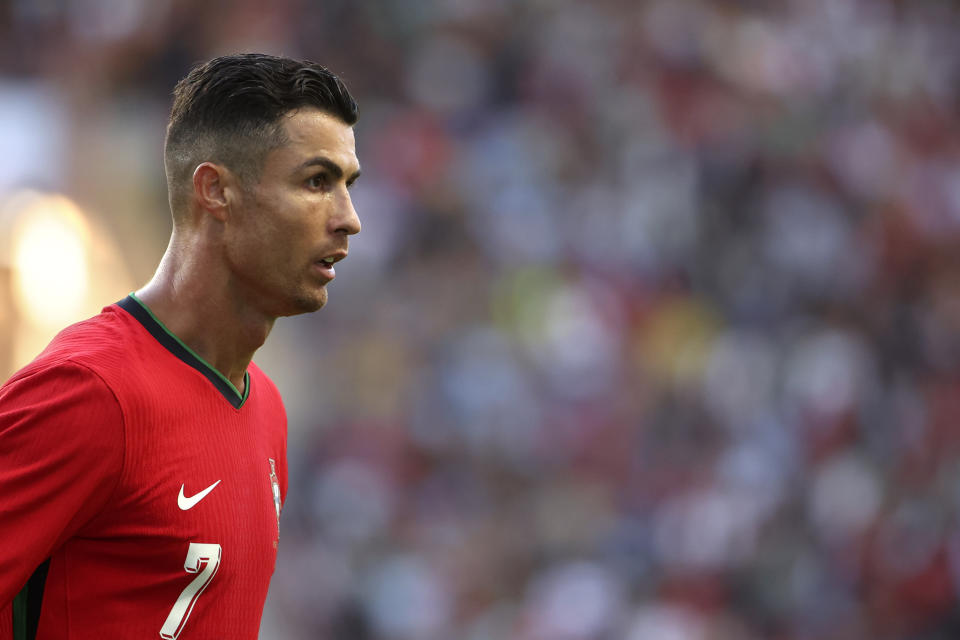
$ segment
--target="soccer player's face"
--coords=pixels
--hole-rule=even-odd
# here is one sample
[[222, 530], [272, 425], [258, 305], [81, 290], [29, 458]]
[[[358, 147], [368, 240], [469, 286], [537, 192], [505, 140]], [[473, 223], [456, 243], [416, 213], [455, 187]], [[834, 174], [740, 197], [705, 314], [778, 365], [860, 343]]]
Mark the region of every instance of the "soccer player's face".
[[283, 117], [288, 142], [268, 153], [264, 160], [258, 183], [241, 188], [227, 244], [228, 259], [242, 294], [250, 296], [252, 304], [271, 316], [285, 316], [319, 310], [327, 301], [326, 285], [335, 277], [333, 263], [347, 256], [348, 236], [360, 232], [361, 225], [347, 189], [359, 174], [353, 129], [335, 117], [314, 109], [303, 109]]

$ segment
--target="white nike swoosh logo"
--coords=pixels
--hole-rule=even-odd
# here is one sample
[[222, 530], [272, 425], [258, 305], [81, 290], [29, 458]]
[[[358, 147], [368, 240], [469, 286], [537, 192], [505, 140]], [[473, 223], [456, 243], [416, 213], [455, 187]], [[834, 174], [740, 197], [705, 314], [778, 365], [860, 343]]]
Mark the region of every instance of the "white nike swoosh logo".
[[207, 496], [220, 482], [220, 479], [207, 488], [192, 496], [188, 497], [184, 496], [184, 486], [182, 483], [178, 497], [178, 505], [181, 510], [189, 510]]

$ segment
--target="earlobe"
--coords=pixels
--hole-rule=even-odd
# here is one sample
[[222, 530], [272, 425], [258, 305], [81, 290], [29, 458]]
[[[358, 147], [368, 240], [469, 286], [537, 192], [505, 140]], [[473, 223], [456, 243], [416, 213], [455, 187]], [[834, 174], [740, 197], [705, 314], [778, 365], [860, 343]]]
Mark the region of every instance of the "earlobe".
[[193, 174], [193, 181], [194, 195], [204, 210], [208, 212], [219, 220], [226, 221], [228, 204], [225, 189], [225, 168], [210, 162], [204, 162], [197, 166]]

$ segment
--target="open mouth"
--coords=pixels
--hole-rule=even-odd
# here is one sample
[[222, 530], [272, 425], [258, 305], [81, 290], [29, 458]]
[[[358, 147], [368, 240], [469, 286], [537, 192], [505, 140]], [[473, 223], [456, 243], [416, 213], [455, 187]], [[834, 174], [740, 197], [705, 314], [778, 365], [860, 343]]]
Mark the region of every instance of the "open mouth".
[[334, 264], [346, 257], [346, 252], [340, 252], [325, 257], [315, 262], [314, 263], [315, 268], [327, 278], [332, 279], [335, 275]]

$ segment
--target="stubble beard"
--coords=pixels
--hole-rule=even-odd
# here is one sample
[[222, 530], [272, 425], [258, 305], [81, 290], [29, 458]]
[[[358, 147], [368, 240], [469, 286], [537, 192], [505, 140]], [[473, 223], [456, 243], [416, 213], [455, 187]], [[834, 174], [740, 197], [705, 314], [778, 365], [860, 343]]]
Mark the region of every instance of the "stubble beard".
[[327, 304], [328, 295], [325, 285], [318, 294], [311, 295], [307, 293], [300, 293], [294, 296], [291, 302], [294, 310], [290, 313], [285, 315], [297, 315], [307, 313], [312, 313], [320, 310]]

